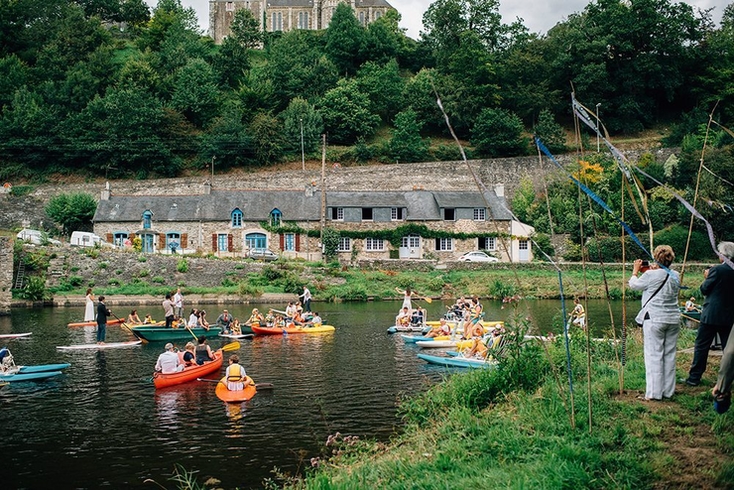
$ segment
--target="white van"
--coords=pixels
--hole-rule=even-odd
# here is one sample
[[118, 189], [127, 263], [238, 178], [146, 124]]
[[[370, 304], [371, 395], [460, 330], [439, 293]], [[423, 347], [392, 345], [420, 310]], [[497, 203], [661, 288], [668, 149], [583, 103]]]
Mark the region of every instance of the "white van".
[[100, 237], [93, 233], [89, 232], [78, 231], [74, 231], [71, 235], [70, 241], [70, 245], [74, 246], [93, 247], [96, 245], [104, 246], [106, 243]]

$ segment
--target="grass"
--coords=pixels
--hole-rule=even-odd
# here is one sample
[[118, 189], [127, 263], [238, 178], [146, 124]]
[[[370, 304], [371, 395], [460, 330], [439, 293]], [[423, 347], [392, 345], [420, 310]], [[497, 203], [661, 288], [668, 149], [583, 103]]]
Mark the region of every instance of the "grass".
[[[709, 388], [681, 387], [672, 401], [654, 403], [637, 400], [636, 395], [644, 391], [645, 378], [641, 341], [638, 330], [629, 341], [624, 391], [619, 392], [619, 370], [612, 347], [592, 349], [592, 385], [586, 385], [586, 354], [582, 340], [571, 342], [575, 397], [575, 426], [571, 424], [563, 342], [550, 343], [547, 352], [534, 342], [503, 362], [497, 370], [485, 370], [453, 375], [421, 396], [405, 401], [402, 407], [405, 430], [388, 444], [373, 441], [345, 444], [317, 463], [304, 479], [284, 480], [285, 488], [310, 489], [384, 488], [388, 489], [543, 488], [732, 488], [734, 469], [734, 413], [719, 417], [712, 411]], [[690, 362], [690, 356], [679, 356], [679, 370], [685, 370]], [[590, 425], [587, 395], [591, 393], [592, 419]], [[555, 365], [561, 384], [556, 383], [551, 365]], [[681, 337], [680, 343], [692, 342], [689, 333]]]

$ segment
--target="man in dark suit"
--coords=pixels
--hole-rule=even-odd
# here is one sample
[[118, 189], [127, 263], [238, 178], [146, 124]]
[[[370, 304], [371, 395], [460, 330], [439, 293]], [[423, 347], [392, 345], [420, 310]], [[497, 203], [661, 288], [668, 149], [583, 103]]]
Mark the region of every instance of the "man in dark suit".
[[[720, 336], [723, 348], [725, 347], [734, 322], [734, 269], [723, 263], [708, 269], [704, 272], [705, 281], [700, 285], [700, 291], [705, 297], [700, 323], [694, 348], [694, 355], [688, 377], [684, 382], [692, 387], [700, 384], [702, 376], [706, 369], [709, 350], [716, 335]], [[717, 248], [720, 254], [730, 259], [734, 258], [734, 242], [720, 242]]]

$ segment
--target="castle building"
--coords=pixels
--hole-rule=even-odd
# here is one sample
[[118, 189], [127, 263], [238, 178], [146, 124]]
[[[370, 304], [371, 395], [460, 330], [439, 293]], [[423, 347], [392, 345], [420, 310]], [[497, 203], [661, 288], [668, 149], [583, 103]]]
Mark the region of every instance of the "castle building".
[[243, 9], [249, 9], [260, 23], [261, 29], [267, 32], [290, 31], [296, 29], [318, 30], [327, 28], [338, 4], [344, 2], [348, 2], [360, 23], [365, 26], [381, 17], [390, 10], [396, 10], [385, 0], [209, 0], [209, 7], [210, 20], [209, 33], [217, 45], [221, 43], [230, 33], [231, 24], [237, 11]]

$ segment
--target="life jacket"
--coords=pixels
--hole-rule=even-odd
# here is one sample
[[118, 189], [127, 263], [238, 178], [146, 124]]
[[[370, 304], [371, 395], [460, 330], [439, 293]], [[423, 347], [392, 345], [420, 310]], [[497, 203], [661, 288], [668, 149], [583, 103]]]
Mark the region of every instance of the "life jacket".
[[237, 364], [233, 364], [229, 366], [229, 375], [227, 378], [227, 382], [239, 382], [243, 380], [242, 369], [241, 365]]

